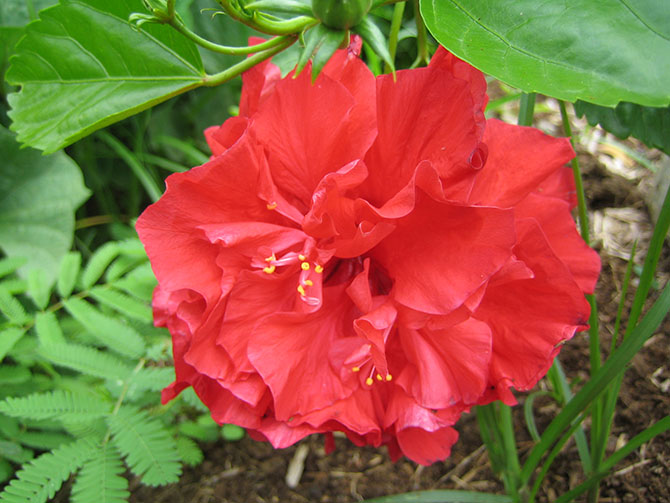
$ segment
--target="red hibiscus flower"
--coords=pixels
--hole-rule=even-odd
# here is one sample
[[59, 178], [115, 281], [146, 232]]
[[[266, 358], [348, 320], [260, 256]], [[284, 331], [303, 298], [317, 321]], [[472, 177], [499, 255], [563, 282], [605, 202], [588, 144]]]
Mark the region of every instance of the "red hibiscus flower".
[[268, 62], [244, 74], [240, 115], [204, 132], [214, 154], [208, 163], [168, 178], [166, 194], [142, 214], [136, 226], [159, 282], [154, 297], [155, 323], [170, 328], [177, 380], [162, 393], [166, 402], [191, 385], [218, 422], [242, 425], [254, 437], [284, 448], [309, 434], [342, 431], [357, 445], [387, 445], [394, 459], [402, 454], [424, 465], [446, 458], [458, 435], [452, 427], [464, 410], [497, 399], [514, 404], [511, 388], [527, 391], [546, 373], [561, 343], [586, 326], [590, 310], [583, 293], [593, 291], [600, 265], [598, 257], [579, 237], [570, 213], [574, 205], [570, 170], [564, 166], [574, 154], [568, 140], [550, 137], [536, 130], [484, 119], [485, 81], [481, 73], [441, 49], [428, 67], [375, 78], [352, 50], [337, 52], [313, 85], [308, 71], [285, 78]]

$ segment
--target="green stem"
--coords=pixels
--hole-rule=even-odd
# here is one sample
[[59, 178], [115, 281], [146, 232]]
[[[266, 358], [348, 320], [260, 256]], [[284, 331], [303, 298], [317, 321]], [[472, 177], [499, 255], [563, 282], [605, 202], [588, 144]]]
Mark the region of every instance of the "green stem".
[[168, 16], [171, 20], [176, 19], [175, 12], [175, 0], [167, 0], [167, 12]]
[[[254, 11], [251, 13], [247, 13], [242, 6], [239, 5], [239, 1], [233, 0], [218, 0], [218, 2], [226, 13], [232, 18], [260, 32], [275, 35], [285, 35], [298, 34], [310, 26], [318, 23], [317, 19], [307, 16], [301, 16], [287, 20], [282, 20], [276, 21], [268, 18], [261, 13]], [[231, 4], [237, 4], [237, 8]]]
[[427, 65], [430, 61], [427, 43], [427, 30], [420, 11], [419, 4], [419, 0], [414, 0], [414, 12], [417, 31], [417, 57], [410, 68], [416, 68], [422, 65]]
[[536, 93], [523, 93], [521, 97], [520, 104], [518, 119], [518, 124], [522, 126], [531, 126], [533, 121], [533, 117], [536, 97]]
[[204, 48], [214, 52], [229, 55], [244, 55], [251, 54], [275, 47], [283, 42], [288, 37], [284, 36], [276, 37], [257, 45], [241, 47], [225, 46], [214, 43], [199, 36], [188, 28], [174, 16], [169, 24], [176, 30], [190, 40]]
[[[394, 8], [389, 36], [389, 52], [392, 61], [395, 61], [396, 51], [397, 51], [398, 37], [402, 23], [406, 2], [399, 2], [394, 7]], [[391, 68], [387, 62], [384, 67], [384, 73], [391, 73]]]
[[237, 76], [261, 62], [271, 57], [287, 48], [297, 40], [297, 36], [285, 37], [279, 44], [269, 49], [257, 53], [241, 62], [234, 65], [221, 72], [211, 75], [207, 75], [203, 80], [203, 85], [210, 87], [216, 86], [228, 81]]
[[500, 420], [500, 428], [503, 444], [505, 460], [505, 469], [508, 475], [508, 482], [509, 486], [506, 491], [513, 497], [518, 494], [521, 468], [519, 462], [511, 410], [511, 407], [501, 402], [498, 416]]

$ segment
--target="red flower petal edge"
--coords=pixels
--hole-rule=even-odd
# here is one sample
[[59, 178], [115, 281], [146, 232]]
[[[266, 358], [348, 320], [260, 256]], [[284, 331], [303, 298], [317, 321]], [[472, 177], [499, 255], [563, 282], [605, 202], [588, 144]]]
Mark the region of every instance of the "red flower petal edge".
[[313, 85], [309, 70], [281, 79], [277, 67], [267, 62], [244, 74], [241, 115], [205, 131], [214, 155], [208, 163], [168, 178], [166, 194], [142, 214], [136, 226], [158, 280], [153, 304], [156, 323], [172, 333], [176, 380], [163, 393], [164, 403], [191, 385], [217, 421], [246, 427], [252, 436], [283, 448], [312, 433], [326, 433], [332, 447], [332, 432], [341, 431], [356, 445], [387, 445], [393, 459], [403, 454], [422, 465], [445, 459], [458, 436], [452, 425], [473, 406], [498, 399], [514, 404], [511, 388], [527, 391], [546, 373], [561, 344], [586, 327], [590, 308], [583, 295], [592, 292], [601, 266], [597, 254], [580, 240], [570, 213], [575, 201], [567, 164], [574, 154], [568, 140], [550, 137], [536, 130], [484, 119], [485, 81], [479, 72], [440, 48], [427, 68], [397, 72], [397, 81], [386, 75], [375, 78], [352, 50], [337, 52]]

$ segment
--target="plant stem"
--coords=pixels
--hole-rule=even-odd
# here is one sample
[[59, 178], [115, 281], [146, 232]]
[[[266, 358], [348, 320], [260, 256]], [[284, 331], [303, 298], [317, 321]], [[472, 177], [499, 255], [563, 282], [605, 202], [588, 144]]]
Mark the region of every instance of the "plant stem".
[[[399, 33], [402, 23], [406, 2], [402, 1], [395, 4], [392, 19], [389, 35], [389, 39], [388, 43], [390, 56], [392, 61], [395, 61]], [[384, 73], [391, 73], [391, 67], [387, 62], [384, 67]]]
[[269, 49], [257, 53], [241, 62], [234, 65], [221, 72], [211, 75], [207, 75], [203, 80], [203, 85], [210, 87], [219, 85], [237, 76], [261, 62], [271, 57], [287, 48], [297, 40], [297, 36], [290, 36], [285, 38], [277, 45]]
[[523, 93], [521, 96], [519, 113], [518, 118], [518, 125], [525, 126], [531, 126], [533, 121], [533, 117], [536, 97], [536, 93]]
[[416, 68], [422, 65], [427, 65], [430, 60], [427, 44], [427, 30], [420, 11], [419, 4], [419, 0], [414, 0], [414, 12], [417, 31], [417, 58], [411, 66], [410, 68]]
[[[260, 12], [254, 11], [251, 13], [246, 12], [243, 7], [239, 5], [239, 1], [235, 0], [217, 0], [225, 12], [232, 18], [260, 32], [275, 35], [285, 35], [298, 34], [310, 26], [318, 23], [317, 19], [307, 16], [300, 16], [292, 19], [276, 21], [269, 19]], [[236, 6], [232, 6], [233, 2]]]

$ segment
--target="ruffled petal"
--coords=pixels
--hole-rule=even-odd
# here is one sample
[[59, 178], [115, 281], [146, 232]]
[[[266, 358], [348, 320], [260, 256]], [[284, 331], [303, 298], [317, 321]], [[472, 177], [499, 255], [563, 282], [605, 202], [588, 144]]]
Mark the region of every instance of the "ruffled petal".
[[468, 201], [472, 204], [502, 207], [512, 207], [532, 191], [536, 189], [541, 182], [560, 169], [575, 156], [569, 139], [549, 136], [536, 129], [507, 124], [495, 119], [489, 119], [486, 124], [484, 140], [488, 148], [488, 157], [485, 165], [478, 173]]
[[397, 432], [397, 440], [399, 448], [406, 457], [419, 464], [426, 466], [445, 459], [450, 455], [452, 446], [458, 439], [458, 433], [453, 427], [444, 427], [434, 431], [427, 431], [421, 428], [408, 427]]
[[515, 243], [513, 211], [493, 208], [466, 207], [442, 204], [425, 196], [418, 202], [414, 211], [405, 218], [398, 220], [397, 228], [371, 252], [372, 258], [378, 260], [394, 281], [393, 295], [397, 301], [415, 310], [435, 314], [446, 314], [458, 307], [496, 272], [507, 260]]

